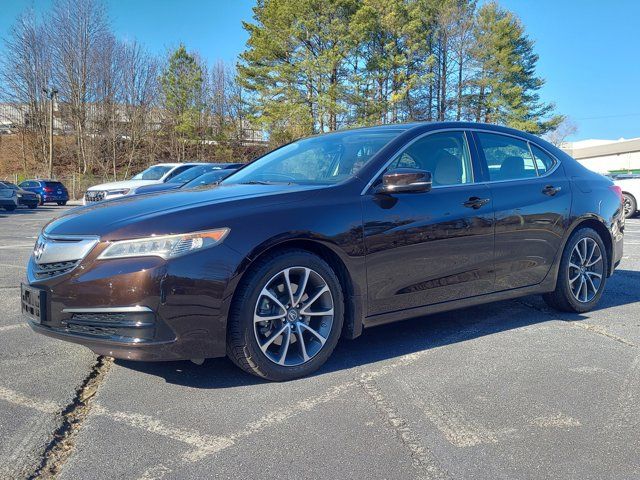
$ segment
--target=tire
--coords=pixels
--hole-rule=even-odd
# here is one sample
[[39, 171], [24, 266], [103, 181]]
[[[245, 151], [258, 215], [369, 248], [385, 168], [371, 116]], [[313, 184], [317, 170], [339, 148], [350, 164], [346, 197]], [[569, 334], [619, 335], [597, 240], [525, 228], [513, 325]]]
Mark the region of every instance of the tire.
[[36, 204], [29, 204], [28, 207], [30, 209], [36, 209], [38, 206], [37, 202]]
[[67, 202], [65, 201], [61, 202], [57, 202], [57, 205], [60, 206], [66, 206]]
[[[303, 250], [296, 249], [275, 252], [258, 260], [236, 289], [227, 322], [227, 355], [238, 366], [249, 373], [271, 381], [286, 381], [308, 375], [322, 366], [334, 350], [342, 330], [344, 310], [342, 287], [333, 269], [322, 258]], [[291, 293], [286, 292], [283, 282], [285, 269], [290, 279]], [[266, 316], [273, 320], [254, 322], [254, 317]], [[270, 299], [273, 291], [282, 308]], [[276, 285], [284, 287], [281, 292], [274, 288]], [[333, 315], [317, 315], [332, 311]], [[299, 293], [300, 284], [306, 287]], [[275, 319], [276, 314], [283, 318]], [[305, 316], [304, 313], [309, 312], [311, 315]], [[285, 331], [279, 336], [276, 333]], [[295, 316], [290, 311], [295, 310]]]
[[7, 211], [11, 212], [15, 211], [17, 207], [14, 205], [10, 205], [12, 206], [4, 206], [4, 209]]
[[634, 196], [628, 193], [623, 192], [623, 196], [624, 214], [625, 218], [630, 218], [634, 217], [637, 211], [637, 202]]
[[[545, 294], [543, 298], [549, 306], [561, 311], [582, 313], [592, 310], [598, 303], [606, 286], [608, 262], [606, 249], [600, 236], [594, 229], [584, 227], [577, 230], [572, 234], [566, 245], [562, 255], [558, 273], [556, 288], [553, 292]], [[584, 262], [580, 262], [581, 254], [586, 257]], [[593, 245], [597, 246], [590, 255]], [[576, 253], [577, 247], [583, 253]], [[582, 246], [587, 246], [586, 253]], [[594, 260], [599, 253], [599, 260]], [[600, 280], [595, 276], [600, 274]], [[594, 261], [593, 265], [587, 266]], [[576, 268], [585, 266], [585, 268]]]
[[38, 194], [39, 204], [41, 206], [43, 206], [45, 202], [44, 201], [43, 197], [39, 195]]

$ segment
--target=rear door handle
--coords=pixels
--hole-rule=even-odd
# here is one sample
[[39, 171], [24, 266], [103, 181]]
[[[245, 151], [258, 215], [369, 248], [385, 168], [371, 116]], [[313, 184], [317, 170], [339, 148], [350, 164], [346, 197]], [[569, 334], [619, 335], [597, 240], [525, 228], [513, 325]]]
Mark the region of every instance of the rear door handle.
[[487, 204], [491, 201], [487, 198], [481, 198], [477, 197], [473, 196], [475, 197], [470, 197], [468, 200], [463, 203], [463, 207], [464, 206], [469, 208], [478, 209]]
[[542, 193], [549, 196], [553, 196], [557, 194], [561, 189], [561, 187], [555, 187], [551, 185], [546, 185], [542, 191]]

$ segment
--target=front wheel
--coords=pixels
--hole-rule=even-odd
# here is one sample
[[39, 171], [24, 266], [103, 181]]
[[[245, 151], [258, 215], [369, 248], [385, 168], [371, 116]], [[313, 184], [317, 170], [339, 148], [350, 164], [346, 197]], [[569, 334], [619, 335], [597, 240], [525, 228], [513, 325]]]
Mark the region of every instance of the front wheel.
[[28, 207], [30, 209], [36, 209], [38, 206], [37, 202], [36, 204], [29, 204]]
[[238, 287], [235, 294], [228, 320], [227, 354], [234, 363], [247, 372], [269, 380], [280, 381], [289, 380], [307, 375], [318, 369], [329, 357], [337, 344], [342, 328], [344, 312], [342, 288], [334, 271], [324, 260], [313, 254], [300, 250], [289, 250], [268, 256], [258, 261]]
[[561, 259], [555, 291], [544, 295], [545, 301], [554, 308], [563, 311], [583, 313], [592, 310], [601, 298], [607, 280], [607, 253], [601, 238], [597, 232], [590, 228], [581, 228], [573, 233], [566, 246]]
[[16, 210], [17, 207], [14, 205], [10, 205], [8, 206], [4, 206], [4, 209], [7, 211], [11, 212], [15, 210]]
[[635, 198], [631, 195], [629, 193], [623, 192], [623, 204], [624, 214], [625, 218], [629, 218], [633, 217], [636, 213], [637, 209], [637, 203]]

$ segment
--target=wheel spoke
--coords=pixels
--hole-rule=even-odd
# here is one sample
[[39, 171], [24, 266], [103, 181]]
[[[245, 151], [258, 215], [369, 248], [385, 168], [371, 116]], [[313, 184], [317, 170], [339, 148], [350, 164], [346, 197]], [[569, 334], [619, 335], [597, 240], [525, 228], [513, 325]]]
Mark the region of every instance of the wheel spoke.
[[285, 330], [290, 329], [289, 325], [285, 324], [280, 330], [270, 337], [267, 340], [264, 344], [260, 345], [261, 351], [266, 352], [268, 348], [277, 338], [283, 334]]
[[584, 273], [589, 277], [595, 277], [599, 279], [603, 278], [602, 277], [602, 275], [596, 272], [595, 272], [588, 271]]
[[581, 301], [585, 302], [587, 301], [588, 291], [587, 283], [583, 276], [581, 281], [580, 288], [580, 292], [581, 294], [584, 287], [584, 300]]
[[592, 259], [594, 254], [597, 247], [597, 243], [595, 242], [593, 242], [593, 244], [589, 254], [586, 259], [585, 264], [585, 265], [589, 265]]
[[254, 321], [255, 323], [267, 321], [271, 321], [281, 319], [283, 319], [285, 316], [284, 312], [283, 314], [268, 316], [261, 316], [257, 314], [254, 315]]
[[300, 351], [304, 362], [308, 361], [310, 358], [307, 353], [305, 342], [303, 337], [303, 333], [301, 329], [297, 327], [296, 332], [296, 336], [298, 340], [298, 342], [300, 346]]
[[300, 302], [301, 301], [303, 296], [304, 296], [305, 291], [308, 281], [310, 273], [310, 269], [306, 268], [304, 268], [304, 275], [302, 280], [303, 281], [298, 284], [298, 287], [296, 293], [295, 305], [297, 306]]
[[589, 267], [593, 266], [598, 263], [602, 260], [602, 256], [600, 255], [598, 255], [598, 256], [596, 259], [589, 262], [584, 266]]
[[326, 338], [320, 335], [316, 330], [305, 324], [301, 322], [300, 321], [299, 326], [313, 334], [320, 342], [322, 346], [326, 342]]
[[290, 270], [292, 269], [287, 269], [285, 270], [284, 271], [284, 276], [289, 299], [291, 307], [295, 305], [294, 299], [293, 292], [290, 279]]
[[580, 262], [580, 264], [584, 264], [585, 258], [581, 250], [581, 245], [584, 243], [582, 242], [586, 239], [583, 239], [579, 241], [575, 248], [575, 252], [576, 252], [579, 258]]
[[577, 280], [580, 278], [581, 278], [581, 273], [579, 273], [574, 277], [569, 279], [570, 284], [572, 284]]
[[306, 304], [301, 310], [300, 308], [300, 313], [304, 315], [308, 315], [307, 310], [310, 306], [314, 303], [325, 293], [329, 291], [328, 285], [324, 285]]
[[287, 329], [283, 338], [283, 342], [280, 351], [280, 355], [279, 359], [277, 363], [281, 365], [285, 365], [286, 358], [291, 340], [291, 329], [289, 325], [287, 325]]
[[306, 316], [323, 316], [334, 315], [334, 311], [332, 307], [331, 309], [322, 311], [313, 311], [305, 310], [303, 313], [301, 309], [301, 314], [305, 315]]
[[274, 295], [265, 287], [262, 292], [260, 296], [265, 296], [275, 303], [279, 308], [283, 310], [283, 316], [285, 315], [287, 310], [285, 306], [279, 301], [275, 295]]
[[597, 292], [597, 289], [594, 284], [590, 276], [585, 276], [586, 280], [586, 282], [591, 288], [593, 292], [594, 297]]

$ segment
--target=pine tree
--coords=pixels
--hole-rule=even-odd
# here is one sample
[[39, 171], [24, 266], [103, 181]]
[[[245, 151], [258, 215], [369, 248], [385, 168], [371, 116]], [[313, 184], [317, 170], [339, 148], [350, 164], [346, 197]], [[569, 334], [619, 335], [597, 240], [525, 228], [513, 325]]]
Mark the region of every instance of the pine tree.
[[510, 12], [503, 9], [495, 2], [484, 4], [478, 11], [475, 35], [476, 45], [472, 53], [478, 68], [478, 73], [474, 82], [476, 90], [474, 97], [476, 116], [475, 120], [506, 125], [533, 133], [541, 134], [552, 129], [562, 121], [562, 116], [547, 117], [554, 108], [553, 104], [545, 104], [540, 99], [539, 91], [545, 82], [535, 74], [538, 57], [533, 50], [533, 43], [526, 34], [520, 20]]

